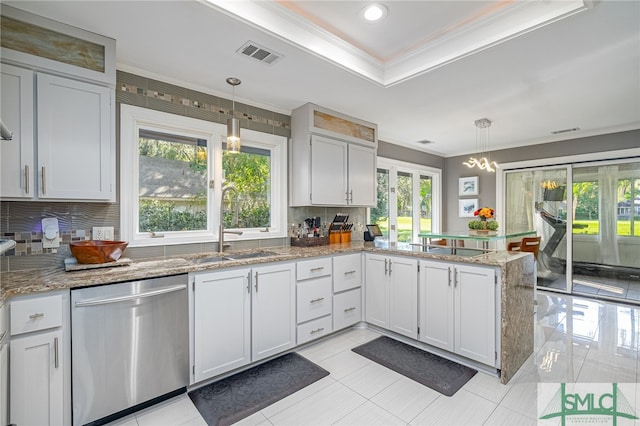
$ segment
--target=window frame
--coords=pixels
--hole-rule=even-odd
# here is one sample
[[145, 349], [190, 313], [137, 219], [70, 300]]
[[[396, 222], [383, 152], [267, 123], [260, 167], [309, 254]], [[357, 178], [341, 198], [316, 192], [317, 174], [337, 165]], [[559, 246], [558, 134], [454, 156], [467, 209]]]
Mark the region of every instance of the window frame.
[[[226, 126], [218, 123], [122, 104], [120, 112], [120, 204], [121, 238], [129, 243], [129, 247], [157, 246], [178, 244], [219, 242], [219, 217], [223, 176], [222, 163], [222, 145], [226, 135]], [[148, 232], [137, 232], [138, 210], [138, 134], [141, 127], [163, 132], [189, 136], [207, 140], [207, 163], [209, 190], [207, 201], [207, 229], [201, 231], [167, 232], [155, 236]], [[286, 236], [287, 192], [286, 180], [287, 166], [287, 141], [285, 137], [259, 132], [242, 128], [242, 143], [271, 151], [271, 225], [268, 229], [262, 228], [241, 228], [243, 235], [227, 235], [225, 241], [281, 238]]]
[[[420, 243], [420, 239], [418, 235], [420, 231], [418, 226], [420, 219], [420, 176], [429, 176], [432, 180], [432, 221], [431, 226], [432, 232], [439, 232], [442, 221], [442, 170], [428, 166], [382, 157], [378, 157], [377, 162], [376, 169], [384, 169], [389, 171], [389, 187], [390, 189], [388, 202], [389, 206], [397, 206], [397, 190], [397, 176], [398, 172], [409, 173], [412, 175], [412, 184], [413, 188], [412, 203], [412, 243]], [[389, 242], [392, 244], [398, 244], [398, 227], [397, 208], [393, 209], [389, 208]], [[367, 220], [369, 224], [371, 219], [370, 212], [371, 208], [367, 208]], [[393, 230], [391, 224], [396, 225]]]

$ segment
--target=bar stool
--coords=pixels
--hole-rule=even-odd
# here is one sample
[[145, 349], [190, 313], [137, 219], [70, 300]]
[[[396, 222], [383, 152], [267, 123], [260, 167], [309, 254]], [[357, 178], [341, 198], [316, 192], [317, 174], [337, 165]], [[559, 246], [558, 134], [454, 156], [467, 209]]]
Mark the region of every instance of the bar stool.
[[536, 237], [525, 237], [519, 242], [512, 242], [508, 243], [507, 250], [510, 251], [533, 252], [535, 260], [538, 260], [539, 250], [541, 239], [540, 235]]

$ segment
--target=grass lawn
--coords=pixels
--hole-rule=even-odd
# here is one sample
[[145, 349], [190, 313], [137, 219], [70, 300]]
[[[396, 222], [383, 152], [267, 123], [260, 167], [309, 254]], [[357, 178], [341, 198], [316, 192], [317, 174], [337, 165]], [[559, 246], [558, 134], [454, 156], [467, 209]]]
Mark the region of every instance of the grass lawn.
[[[599, 221], [595, 220], [577, 220], [573, 222], [574, 225], [573, 232], [574, 234], [599, 235]], [[630, 228], [631, 230], [631, 225], [630, 221], [617, 221], [617, 235], [624, 236], [631, 236]], [[635, 236], [640, 236], [640, 222], [638, 223], [634, 223], [634, 230]], [[576, 227], [576, 225], [580, 226], [582, 227]]]
[[[398, 241], [403, 242], [410, 242], [412, 238], [412, 217], [399, 217], [398, 220], [397, 233], [398, 231]], [[431, 219], [424, 219], [424, 218], [420, 220], [420, 229], [426, 231], [431, 230]], [[382, 233], [384, 234], [388, 234], [388, 218], [378, 221], [378, 224]]]

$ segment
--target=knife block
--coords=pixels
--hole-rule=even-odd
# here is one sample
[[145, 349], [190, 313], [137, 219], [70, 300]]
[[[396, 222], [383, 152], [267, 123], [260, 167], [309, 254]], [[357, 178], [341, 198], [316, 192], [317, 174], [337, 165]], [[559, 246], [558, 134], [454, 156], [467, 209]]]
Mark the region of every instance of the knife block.
[[351, 241], [351, 231], [342, 231], [344, 232], [340, 232], [340, 243], [350, 243]]

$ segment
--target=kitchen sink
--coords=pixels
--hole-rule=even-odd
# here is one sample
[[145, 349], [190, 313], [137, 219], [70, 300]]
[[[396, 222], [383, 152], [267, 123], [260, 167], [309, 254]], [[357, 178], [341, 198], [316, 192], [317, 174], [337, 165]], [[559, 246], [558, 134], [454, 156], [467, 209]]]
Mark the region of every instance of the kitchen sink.
[[192, 262], [195, 264], [212, 263], [224, 261], [229, 259], [223, 256], [213, 256], [211, 257], [205, 257], [193, 259]]
[[261, 252], [239, 253], [237, 254], [231, 253], [227, 255], [223, 256], [225, 260], [235, 260], [248, 259], [264, 257], [273, 256], [278, 254], [278, 253], [266, 251], [259, 251]]
[[261, 252], [238, 253], [230, 253], [225, 255], [211, 256], [193, 259], [192, 261], [194, 264], [198, 264], [213, 263], [227, 261], [249, 259], [265, 257], [277, 255], [278, 253], [267, 251], [259, 251]]

